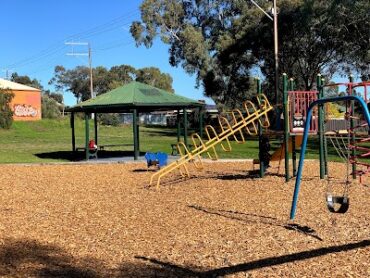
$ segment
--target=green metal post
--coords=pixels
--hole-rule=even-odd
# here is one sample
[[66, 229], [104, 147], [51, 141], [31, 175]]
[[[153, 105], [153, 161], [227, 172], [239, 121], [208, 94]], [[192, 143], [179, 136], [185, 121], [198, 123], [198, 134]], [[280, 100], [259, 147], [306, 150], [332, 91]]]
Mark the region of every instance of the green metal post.
[[324, 138], [324, 163], [325, 161], [324, 166], [325, 176], [328, 176], [328, 148], [327, 139], [325, 135]]
[[[265, 173], [265, 167], [261, 150], [262, 144], [261, 146], [263, 131], [263, 129], [259, 123], [258, 121], [258, 126], [259, 144], [259, 162], [260, 166], [259, 173], [260, 178], [263, 178]], [[261, 102], [261, 97], [262, 91], [261, 86], [261, 82], [259, 78], [256, 78], [257, 84], [257, 96]]]
[[203, 132], [204, 118], [203, 107], [199, 108], [199, 134], [202, 139], [203, 137]]
[[74, 112], [71, 112], [70, 125], [71, 125], [72, 133], [72, 151], [74, 152], [76, 151], [75, 136], [75, 125], [74, 116]]
[[[293, 177], [295, 177], [297, 173], [297, 159], [296, 142], [296, 137], [294, 134], [292, 137], [292, 155], [293, 173]], [[294, 91], [294, 80], [295, 79], [291, 78], [289, 80], [289, 89], [290, 91]], [[294, 111], [294, 107], [293, 105], [292, 111]], [[293, 103], [294, 105], [294, 102]]]
[[137, 110], [135, 109], [133, 109], [133, 123], [132, 121], [133, 126], [134, 148], [134, 160], [138, 160], [139, 155], [138, 148], [138, 137], [137, 130], [138, 132], [137, 125]]
[[97, 113], [95, 113], [94, 116], [94, 130], [95, 140], [95, 144], [98, 145], [98, 124], [97, 120], [98, 116], [97, 118]]
[[85, 113], [85, 155], [87, 161], [89, 158], [89, 117], [87, 113]]
[[188, 138], [187, 140], [188, 134], [188, 126], [187, 111], [185, 107], [183, 110], [184, 117], [183, 121], [184, 125], [184, 143], [188, 148]]
[[284, 136], [285, 164], [285, 176], [286, 182], [288, 182], [290, 178], [289, 171], [289, 122], [288, 104], [287, 83], [287, 76], [285, 72], [283, 75], [283, 103], [284, 123]]
[[[323, 126], [324, 122], [324, 116], [323, 105], [319, 103], [319, 113], [318, 118], [319, 132], [318, 130], [319, 136], [319, 149], [320, 169], [320, 179], [324, 179], [325, 177], [325, 157], [324, 136]], [[323, 82], [321, 78], [321, 74], [318, 74], [317, 78], [318, 98], [319, 99], [323, 98]]]
[[138, 112], [137, 120], [139, 121], [137, 125], [137, 132], [138, 148], [138, 152], [140, 156], [140, 128], [139, 130], [140, 126], [139, 114]]
[[[356, 137], [355, 128], [354, 130], [355, 125], [354, 118], [353, 119], [355, 108], [354, 100], [350, 102], [351, 108], [351, 116], [352, 116], [350, 120], [350, 130], [352, 131], [351, 136], [351, 145], [354, 146], [355, 146]], [[357, 171], [356, 163], [352, 163], [352, 175], [353, 179], [356, 179], [356, 169]], [[351, 154], [352, 158], [356, 156], [356, 152], [355, 148], [352, 148]], [[353, 83], [353, 77], [351, 74], [349, 77], [349, 82], [352, 83]], [[353, 87], [352, 90], [351, 94], [354, 94]]]
[[181, 133], [181, 129], [180, 116], [180, 110], [178, 110], [177, 113], [177, 142], [180, 142]]
[[[328, 150], [327, 139], [325, 135], [325, 126], [326, 122], [325, 121], [326, 117], [326, 113], [324, 105], [322, 108], [323, 112], [323, 121], [322, 125], [323, 133], [322, 132], [324, 153], [323, 155], [324, 157], [324, 171], [326, 177], [328, 174]], [[324, 88], [322, 87], [321, 94], [321, 98], [325, 97], [324, 96]], [[325, 85], [323, 84], [325, 83], [325, 79], [323, 78], [321, 78], [321, 86]]]

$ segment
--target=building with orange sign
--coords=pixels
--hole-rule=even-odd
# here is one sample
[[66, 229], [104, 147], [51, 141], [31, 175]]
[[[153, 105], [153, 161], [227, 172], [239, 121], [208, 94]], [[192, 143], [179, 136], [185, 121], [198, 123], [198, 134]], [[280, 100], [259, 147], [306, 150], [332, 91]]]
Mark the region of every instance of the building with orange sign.
[[0, 88], [6, 91], [11, 92], [15, 95], [11, 103], [11, 108], [14, 113], [12, 118], [16, 121], [32, 121], [41, 119], [41, 91], [35, 88], [0, 78]]

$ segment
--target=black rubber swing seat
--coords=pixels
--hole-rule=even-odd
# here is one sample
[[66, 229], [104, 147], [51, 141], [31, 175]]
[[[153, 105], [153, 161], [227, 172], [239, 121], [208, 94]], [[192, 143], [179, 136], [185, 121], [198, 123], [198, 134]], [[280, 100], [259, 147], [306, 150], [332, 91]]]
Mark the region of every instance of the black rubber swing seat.
[[337, 196], [327, 195], [327, 206], [330, 212], [335, 213], [345, 213], [348, 211], [349, 207], [349, 198], [344, 196]]

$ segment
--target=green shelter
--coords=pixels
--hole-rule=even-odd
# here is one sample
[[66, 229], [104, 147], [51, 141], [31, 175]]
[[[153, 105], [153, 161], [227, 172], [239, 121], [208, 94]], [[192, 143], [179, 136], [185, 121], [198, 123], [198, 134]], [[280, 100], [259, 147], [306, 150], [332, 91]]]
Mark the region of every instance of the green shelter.
[[[200, 110], [205, 105], [203, 103], [165, 91], [149, 85], [134, 81], [116, 89], [100, 95], [95, 98], [80, 103], [66, 110], [67, 112], [71, 112], [72, 144], [72, 151], [76, 152], [75, 138], [74, 117], [76, 112], [80, 112], [85, 113], [85, 143], [86, 159], [89, 158], [88, 146], [89, 142], [89, 114], [110, 113], [132, 113], [133, 117], [134, 151], [134, 159], [137, 160], [139, 155], [139, 137], [138, 114], [164, 110], [178, 110], [178, 119], [177, 123], [178, 131], [178, 140], [180, 140], [180, 128], [179, 115], [181, 110], [183, 110], [184, 132], [184, 141], [187, 145], [187, 109], [192, 109], [196, 108]], [[94, 117], [95, 141], [98, 145], [98, 140], [97, 117]], [[200, 130], [202, 130], [202, 115], [200, 118]]]

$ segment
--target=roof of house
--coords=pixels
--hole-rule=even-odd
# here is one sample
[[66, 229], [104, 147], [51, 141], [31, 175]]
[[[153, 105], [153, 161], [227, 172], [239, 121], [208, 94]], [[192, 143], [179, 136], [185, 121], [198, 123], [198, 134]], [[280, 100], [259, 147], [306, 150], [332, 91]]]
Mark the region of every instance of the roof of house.
[[200, 107], [204, 105], [198, 101], [183, 97], [149, 85], [134, 81], [125, 85], [103, 94], [99, 95], [95, 98], [82, 102], [68, 109], [68, 111], [75, 112], [123, 112], [135, 109], [142, 111], [151, 111], [172, 108], [187, 108]]
[[20, 91], [40, 91], [40, 89], [35, 88], [18, 83], [7, 80], [5, 79], [1, 79], [0, 77], [0, 88], [2, 89], [6, 89]]

